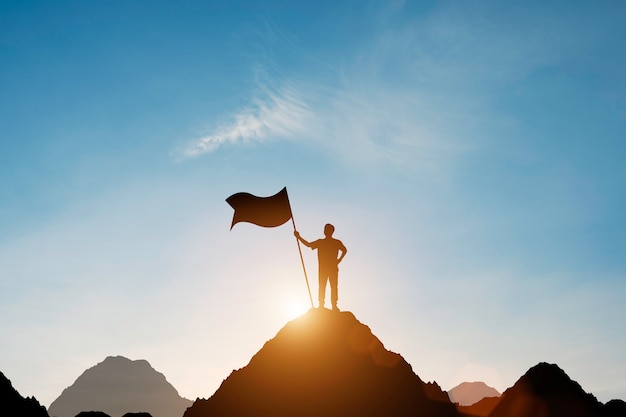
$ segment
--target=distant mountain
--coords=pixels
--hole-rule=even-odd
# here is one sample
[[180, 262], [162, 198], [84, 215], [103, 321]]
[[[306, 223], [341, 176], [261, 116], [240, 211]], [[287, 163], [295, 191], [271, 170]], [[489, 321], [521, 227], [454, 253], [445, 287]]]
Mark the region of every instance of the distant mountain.
[[488, 417], [626, 417], [626, 402], [619, 400], [611, 401], [605, 405], [601, 403], [592, 395], [585, 392], [578, 383], [572, 380], [555, 364], [540, 363], [527, 371], [514, 385], [503, 393], [500, 401]]
[[359, 417], [363, 416], [378, 417], [413, 416], [428, 417], [455, 417], [457, 412], [447, 395], [436, 383], [424, 383], [401, 356], [386, 350], [378, 338], [350, 312], [334, 312], [323, 309], [311, 309], [304, 315], [288, 323], [254, 355], [247, 367], [232, 372], [210, 399], [199, 399], [185, 412], [184, 417], [212, 417], [217, 416], [240, 417], [264, 416], [279, 417]]
[[40, 417], [49, 417], [44, 406], [40, 405], [38, 401], [33, 397], [23, 398], [13, 387], [9, 379], [6, 378], [4, 374], [0, 371], [0, 416], [17, 416]]
[[131, 360], [121, 356], [107, 358], [102, 362], [87, 370], [51, 404], [48, 410], [51, 417], [74, 417], [82, 411], [101, 411], [114, 417], [121, 416], [129, 412], [148, 412], [154, 417], [178, 417], [182, 415], [187, 407], [191, 406], [192, 401], [180, 397], [177, 391], [166, 379], [164, 375], [154, 370], [146, 360]]
[[[112, 417], [107, 414], [101, 411], [83, 411], [78, 414], [74, 417]], [[121, 417], [152, 417], [150, 413], [145, 412], [141, 412], [133, 413], [135, 412], [130, 412], [125, 414]]]
[[76, 417], [112, 417], [107, 414], [101, 411], [81, 411], [80, 413], [75, 416]]
[[469, 406], [476, 403], [486, 397], [499, 397], [500, 393], [494, 388], [489, 386], [483, 382], [463, 382], [448, 391], [448, 396], [453, 403], [457, 403], [462, 406]]

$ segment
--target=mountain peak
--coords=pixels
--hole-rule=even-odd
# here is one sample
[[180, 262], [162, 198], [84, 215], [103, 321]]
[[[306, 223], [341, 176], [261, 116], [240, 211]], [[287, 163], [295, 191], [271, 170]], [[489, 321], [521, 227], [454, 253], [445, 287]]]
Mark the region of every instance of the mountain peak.
[[103, 361], [93, 367], [99, 366], [118, 367], [122, 367], [133, 366], [138, 368], [143, 367], [154, 371], [154, 370], [147, 360], [143, 359], [132, 360], [120, 355], [114, 356], [107, 356]]
[[369, 327], [359, 322], [351, 312], [335, 312], [324, 309], [310, 309], [307, 313], [289, 322], [254, 355], [247, 366], [232, 372], [210, 399], [197, 401], [185, 412], [185, 417], [205, 417], [223, 415], [234, 417], [256, 415], [270, 415], [274, 417], [301, 416], [347, 417], [364, 415], [386, 417], [412, 414], [426, 416], [452, 416], [456, 414], [455, 408], [437, 384], [426, 384], [413, 372], [411, 367], [399, 354], [388, 351], [377, 337], [373, 335]]
[[456, 386], [448, 391], [449, 398], [452, 402], [457, 403], [462, 406], [469, 406], [476, 403], [484, 398], [493, 397], [499, 397], [500, 393], [494, 388], [489, 386], [483, 382], [479, 381], [472, 382], [464, 382]]
[[148, 364], [149, 363], [145, 360], [141, 359], [136, 360], [132, 360], [123, 356], [119, 355], [114, 355], [116, 356], [107, 356], [102, 363], [107, 362], [122, 362], [126, 363], [130, 362], [137, 363], [144, 363]]
[[523, 383], [537, 395], [544, 395], [553, 396], [557, 395], [574, 396], [582, 395], [586, 394], [582, 387], [575, 381], [572, 380], [558, 365], [542, 362], [530, 368], [519, 380]]
[[179, 396], [178, 392], [166, 379], [164, 375], [158, 372], [145, 360], [132, 360], [122, 356], [108, 356], [101, 362], [83, 372], [71, 386], [65, 389], [59, 397], [50, 405], [49, 410], [50, 415], [61, 417], [73, 417], [82, 411], [96, 410], [105, 412], [110, 415], [121, 415], [128, 412], [149, 412], [155, 417], [168, 417], [172, 415], [180, 415], [192, 402]]
[[545, 416], [562, 417], [576, 416], [581, 417], [591, 417], [605, 415], [602, 405], [593, 395], [586, 393], [578, 383], [570, 379], [568, 375], [555, 364], [550, 364], [542, 362], [529, 369], [513, 386], [504, 392], [499, 403], [489, 417], [541, 417]]

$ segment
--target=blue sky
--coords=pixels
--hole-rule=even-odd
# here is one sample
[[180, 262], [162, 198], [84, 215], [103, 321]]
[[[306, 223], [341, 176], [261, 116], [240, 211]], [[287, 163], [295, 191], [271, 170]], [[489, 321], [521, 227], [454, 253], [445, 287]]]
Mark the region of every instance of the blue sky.
[[[626, 152], [626, 6], [617, 1], [591, 2], [306, 2], [142, 2], [4, 2], [0, 4], [0, 348], [0, 368], [23, 395], [34, 395], [47, 406], [84, 370], [112, 354], [147, 360], [187, 398], [209, 397], [227, 375], [248, 361], [286, 322], [307, 308], [308, 297], [290, 224], [269, 230], [242, 223], [229, 232], [232, 210], [223, 199], [240, 190], [267, 197], [287, 185], [297, 226], [305, 238], [321, 237], [324, 223], [332, 222], [349, 250], [340, 272], [340, 308], [354, 312], [390, 350], [401, 353], [423, 380], [435, 380], [446, 390], [465, 380], [482, 380], [502, 391], [538, 361], [556, 363], [602, 401], [626, 397], [626, 337], [622, 332], [626, 308], [626, 170], [623, 163]], [[310, 276], [316, 277], [315, 255], [308, 250], [304, 256]]]

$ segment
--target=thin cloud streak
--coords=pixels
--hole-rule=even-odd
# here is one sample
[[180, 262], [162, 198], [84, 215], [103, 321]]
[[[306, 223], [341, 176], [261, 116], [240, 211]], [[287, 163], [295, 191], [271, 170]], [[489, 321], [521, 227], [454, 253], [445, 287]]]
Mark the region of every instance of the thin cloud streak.
[[[442, 119], [441, 113], [428, 96], [417, 89], [410, 91], [387, 90], [374, 83], [370, 85], [345, 81], [338, 86], [314, 85], [293, 81], [284, 83], [280, 89], [269, 91], [265, 88], [265, 97], [254, 99], [248, 108], [237, 112], [230, 117], [231, 122], [215, 128], [210, 134], [193, 141], [176, 154], [182, 160], [192, 158], [211, 153], [226, 145], [236, 146], [273, 139], [292, 140], [307, 140], [355, 165], [387, 164], [415, 169], [437, 170], [439, 165], [449, 157], [466, 148], [455, 142], [454, 137]], [[454, 105], [448, 103], [448, 110]]]
[[278, 92], [267, 92], [264, 98], [255, 100], [249, 108], [239, 111], [232, 117], [233, 121], [216, 128], [213, 133], [202, 137], [194, 141], [182, 149], [179, 154], [183, 159], [196, 157], [203, 154], [211, 153], [223, 145], [230, 144], [239, 144], [249, 142], [259, 142], [271, 137], [287, 138], [292, 137], [303, 131], [307, 121], [310, 117], [310, 108], [304, 103], [293, 89], [285, 88]]

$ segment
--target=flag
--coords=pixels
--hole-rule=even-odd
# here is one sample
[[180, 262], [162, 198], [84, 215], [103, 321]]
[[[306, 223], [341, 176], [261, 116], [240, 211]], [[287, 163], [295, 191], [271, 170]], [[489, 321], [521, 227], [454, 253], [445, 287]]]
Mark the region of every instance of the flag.
[[292, 215], [286, 187], [275, 195], [268, 197], [259, 197], [248, 193], [242, 192], [234, 194], [227, 198], [226, 202], [234, 209], [234, 213], [231, 228], [238, 222], [249, 222], [264, 227], [276, 227], [283, 224], [292, 218]]

